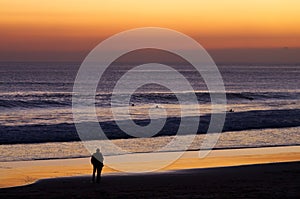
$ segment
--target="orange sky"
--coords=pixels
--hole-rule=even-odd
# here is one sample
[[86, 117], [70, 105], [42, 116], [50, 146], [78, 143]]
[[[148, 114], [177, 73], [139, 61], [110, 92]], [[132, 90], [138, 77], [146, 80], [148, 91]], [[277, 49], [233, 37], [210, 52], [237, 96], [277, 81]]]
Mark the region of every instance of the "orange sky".
[[285, 47], [294, 48], [300, 48], [300, 0], [195, 0], [191, 1], [187, 0], [112, 0], [103, 1], [99, 0], [55, 0], [49, 1], [25, 0], [0, 0], [0, 61], [39, 60], [71, 60], [75, 57], [83, 56], [102, 40], [117, 32], [133, 28], [151, 26], [170, 28], [184, 33], [196, 39], [207, 49], [218, 49], [281, 48]]

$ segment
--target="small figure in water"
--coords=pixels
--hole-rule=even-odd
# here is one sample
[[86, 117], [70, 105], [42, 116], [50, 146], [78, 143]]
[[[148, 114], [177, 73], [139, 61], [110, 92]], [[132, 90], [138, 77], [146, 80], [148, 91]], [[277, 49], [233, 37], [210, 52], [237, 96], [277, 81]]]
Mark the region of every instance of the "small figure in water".
[[229, 112], [234, 112], [234, 110], [232, 109], [230, 109]]
[[93, 166], [93, 173], [92, 180], [94, 184], [95, 182], [95, 174], [97, 171], [97, 177], [96, 182], [99, 183], [100, 183], [101, 177], [101, 172], [104, 165], [103, 162], [104, 159], [102, 153], [101, 153], [99, 148], [97, 148], [96, 153], [93, 154], [91, 158], [91, 162]]

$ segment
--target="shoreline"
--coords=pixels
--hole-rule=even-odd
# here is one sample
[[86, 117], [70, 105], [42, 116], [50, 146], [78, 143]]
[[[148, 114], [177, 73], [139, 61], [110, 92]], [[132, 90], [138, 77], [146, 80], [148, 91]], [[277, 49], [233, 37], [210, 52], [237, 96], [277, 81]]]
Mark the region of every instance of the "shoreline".
[[[214, 150], [210, 152], [208, 156], [202, 159], [198, 159], [198, 151], [187, 151], [177, 160], [170, 165], [161, 169], [156, 172], [163, 171], [169, 171], [202, 168], [215, 168], [233, 166], [247, 165], [262, 164], [278, 162], [291, 162], [300, 161], [300, 146], [287, 146], [283, 147], [267, 147], [257, 148], [235, 149]], [[72, 159], [37, 160], [31, 161], [0, 162], [0, 188], [20, 186], [26, 184], [31, 184], [41, 179], [50, 178], [67, 177], [74, 176], [91, 175], [91, 166], [89, 162], [89, 158], [76, 158]], [[131, 162], [124, 162], [121, 156], [114, 156], [112, 157], [106, 157], [106, 161], [110, 161], [110, 164], [117, 168], [121, 166], [123, 168], [135, 166], [137, 169], [145, 169], [149, 162], [143, 162], [134, 164]], [[115, 173], [122, 174], [122, 173], [112, 168], [105, 166], [103, 170], [104, 175], [111, 173]], [[155, 156], [168, 155], [172, 153], [180, 153], [178, 152], [165, 152], [161, 154], [156, 153]], [[151, 162], [151, 167], [162, 162]], [[132, 154], [135, 155], [150, 155], [148, 154]]]
[[[250, 149], [270, 148], [285, 147], [295, 147], [300, 146], [300, 144], [294, 144], [290, 145], [286, 144], [287, 145], [283, 144], [284, 145], [273, 145], [253, 146], [249, 146], [229, 147], [225, 147], [215, 148], [211, 149], [211, 151], [228, 150]], [[77, 157], [69, 157], [55, 158], [57, 157], [51, 158], [46, 158], [30, 159], [16, 160], [0, 161], [0, 165], [1, 163], [18, 162], [27, 162], [38, 161], [57, 160], [62, 160], [77, 159], [88, 158], [91, 156], [79, 156]], [[124, 154], [120, 154], [122, 155], [139, 154], [157, 154], [164, 153], [183, 152], [180, 150], [169, 150], [171, 151], [167, 151], [161, 152], [162, 151], [146, 152], [136, 152]], [[200, 149], [187, 149], [186, 152], [199, 152]], [[115, 156], [121, 156], [119, 155], [106, 155], [106, 157]], [[204, 151], [209, 150], [207, 149], [201, 149]], [[40, 144], [45, 144], [43, 143], [37, 143]], [[61, 142], [57, 142], [55, 143], [59, 143]]]

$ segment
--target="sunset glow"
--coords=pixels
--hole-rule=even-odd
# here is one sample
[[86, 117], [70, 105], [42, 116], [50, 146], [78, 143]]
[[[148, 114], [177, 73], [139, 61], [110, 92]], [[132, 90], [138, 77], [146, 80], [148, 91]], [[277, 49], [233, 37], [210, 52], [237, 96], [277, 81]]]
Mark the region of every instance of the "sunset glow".
[[118, 0], [106, 1], [92, 0], [88, 1], [70, 0], [40, 2], [36, 0], [20, 1], [11, 1], [5, 0], [0, 2], [0, 46], [1, 58], [5, 60], [15, 59], [19, 56], [30, 59], [32, 52], [50, 52], [71, 54], [75, 52], [87, 52], [105, 38], [111, 35], [127, 29], [150, 26], [169, 28], [182, 32], [196, 39], [205, 47], [209, 49], [256, 48], [280, 48], [285, 47], [296, 48], [300, 47], [300, 2], [296, 0], [253, 0], [241, 1], [237, 0], [193, 1], [156, 0], [150, 1], [131, 0], [127, 1]]

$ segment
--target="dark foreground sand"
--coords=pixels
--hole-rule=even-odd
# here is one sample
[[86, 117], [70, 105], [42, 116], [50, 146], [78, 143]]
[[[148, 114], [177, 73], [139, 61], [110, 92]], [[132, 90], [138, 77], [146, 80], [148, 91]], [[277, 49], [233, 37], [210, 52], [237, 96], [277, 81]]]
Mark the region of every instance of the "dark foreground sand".
[[289, 163], [279, 163], [255, 165], [205, 169], [194, 169], [143, 174], [116, 174], [104, 175], [101, 184], [92, 184], [90, 181], [90, 176], [61, 178], [42, 180], [34, 184], [20, 187], [0, 189], [0, 198], [4, 199], [9, 198], [300, 198], [300, 162], [293, 162]]

